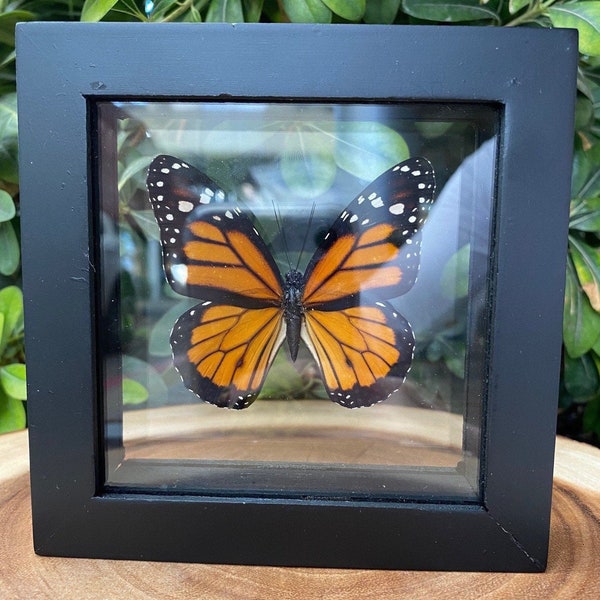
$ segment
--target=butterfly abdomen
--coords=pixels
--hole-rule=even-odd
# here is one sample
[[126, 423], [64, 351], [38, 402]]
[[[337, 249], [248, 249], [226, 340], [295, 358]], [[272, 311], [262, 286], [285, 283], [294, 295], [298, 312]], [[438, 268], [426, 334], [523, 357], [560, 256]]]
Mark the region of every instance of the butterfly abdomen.
[[283, 314], [286, 325], [286, 336], [291, 357], [294, 362], [296, 360], [298, 353], [304, 309], [302, 302], [305, 280], [304, 275], [295, 269], [290, 271], [286, 274], [284, 282], [282, 302]]

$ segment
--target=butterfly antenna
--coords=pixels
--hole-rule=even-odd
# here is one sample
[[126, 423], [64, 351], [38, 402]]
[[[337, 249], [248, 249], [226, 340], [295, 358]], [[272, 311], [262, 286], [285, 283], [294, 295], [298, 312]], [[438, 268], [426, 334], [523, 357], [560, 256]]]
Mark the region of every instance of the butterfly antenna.
[[306, 246], [310, 229], [311, 229], [312, 223], [316, 209], [316, 204], [317, 203], [313, 202], [311, 208], [308, 221], [305, 229], [304, 236], [301, 249], [298, 255], [297, 263], [295, 269], [299, 271], [300, 262], [306, 248]]
[[284, 226], [283, 219], [280, 209], [276, 205], [274, 200], [272, 198], [272, 202], [276, 224], [282, 238], [283, 248], [287, 264], [288, 269], [291, 269], [291, 262], [289, 252], [289, 247]]

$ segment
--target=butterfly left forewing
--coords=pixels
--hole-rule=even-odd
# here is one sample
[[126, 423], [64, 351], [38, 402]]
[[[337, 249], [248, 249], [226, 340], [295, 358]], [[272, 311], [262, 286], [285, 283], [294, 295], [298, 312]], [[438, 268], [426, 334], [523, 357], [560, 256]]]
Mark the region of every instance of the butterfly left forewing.
[[159, 155], [153, 159], [149, 167], [146, 183], [153, 212], [159, 227], [164, 269], [169, 283], [176, 292], [186, 295], [185, 283], [177, 275], [177, 266], [185, 260], [182, 253], [186, 225], [190, 216], [198, 207], [223, 202], [226, 194], [214, 181], [185, 161], [170, 155]]
[[414, 336], [408, 321], [388, 303], [383, 301], [369, 302], [335, 311], [325, 310], [311, 310], [306, 312], [302, 336], [321, 369], [326, 390], [333, 401], [348, 408], [372, 405], [385, 399], [399, 388], [410, 368], [414, 347]]
[[250, 405], [259, 393], [269, 368], [285, 336], [282, 312], [276, 307], [250, 309], [231, 305], [205, 302], [185, 312], [177, 321], [171, 335], [174, 363], [186, 386], [204, 401], [222, 407], [242, 409]]

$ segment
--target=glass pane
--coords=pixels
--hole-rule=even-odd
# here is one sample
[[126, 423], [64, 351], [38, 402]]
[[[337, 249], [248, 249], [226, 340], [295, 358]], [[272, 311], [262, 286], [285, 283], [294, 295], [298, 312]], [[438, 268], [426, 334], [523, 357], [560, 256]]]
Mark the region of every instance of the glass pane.
[[398, 103], [376, 104], [273, 102], [126, 102], [101, 102], [92, 106], [99, 231], [99, 353], [102, 378], [106, 488], [261, 496], [447, 499], [478, 500], [490, 293], [487, 286], [499, 111], [488, 105]]

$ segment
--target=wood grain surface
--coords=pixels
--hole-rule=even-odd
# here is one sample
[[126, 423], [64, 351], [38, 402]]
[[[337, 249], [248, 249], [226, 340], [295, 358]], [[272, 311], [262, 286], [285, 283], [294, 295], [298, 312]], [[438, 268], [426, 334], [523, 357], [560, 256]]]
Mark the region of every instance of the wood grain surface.
[[468, 573], [347, 570], [164, 563], [37, 557], [32, 550], [27, 443], [26, 431], [0, 436], [0, 596], [1, 600], [50, 598], [55, 599], [102, 600], [124, 598], [128, 600], [147, 599], [279, 599], [325, 600], [408, 598], [449, 599], [502, 598], [600, 598], [600, 449], [561, 438], [557, 442], [554, 495], [549, 563], [545, 574]]

